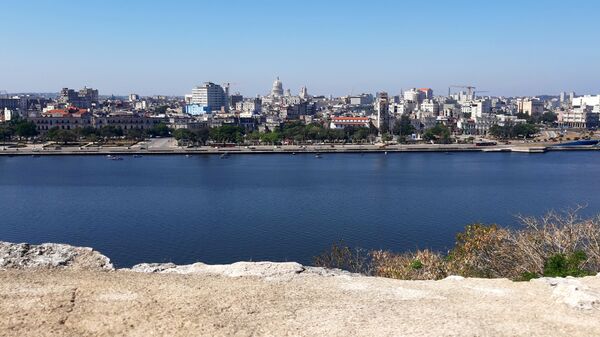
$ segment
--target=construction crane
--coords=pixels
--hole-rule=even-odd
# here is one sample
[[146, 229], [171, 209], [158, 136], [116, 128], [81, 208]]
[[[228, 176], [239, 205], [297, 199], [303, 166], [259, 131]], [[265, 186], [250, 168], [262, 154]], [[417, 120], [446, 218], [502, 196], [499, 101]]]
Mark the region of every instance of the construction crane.
[[460, 88], [467, 89], [467, 93], [470, 97], [475, 94], [474, 93], [476, 88], [475, 86], [461, 85], [451, 85], [449, 88], [449, 92], [450, 90], [450, 88]]

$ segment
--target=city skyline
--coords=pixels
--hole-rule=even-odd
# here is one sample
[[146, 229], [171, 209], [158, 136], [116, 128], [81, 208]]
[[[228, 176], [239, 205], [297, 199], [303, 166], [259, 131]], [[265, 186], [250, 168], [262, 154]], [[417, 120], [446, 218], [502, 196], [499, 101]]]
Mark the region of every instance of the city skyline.
[[226, 4], [180, 1], [170, 3], [130, 1], [125, 5], [112, 1], [95, 3], [30, 1], [26, 3], [10, 3], [2, 7], [7, 17], [0, 25], [6, 33], [5, 41], [8, 51], [0, 56], [0, 60], [5, 66], [0, 88], [9, 92], [55, 92], [64, 87], [95, 87], [105, 94], [125, 95], [133, 92], [143, 95], [161, 94], [182, 96], [203, 82], [232, 83], [232, 92], [238, 91], [247, 96], [266, 95], [274, 78], [279, 76], [287, 89], [296, 94], [302, 86], [308, 87], [309, 93], [335, 96], [382, 91], [393, 93], [412, 87], [432, 87], [437, 94], [444, 94], [451, 84], [474, 85], [494, 96], [556, 95], [563, 90], [593, 95], [600, 91], [600, 69], [591, 67], [600, 56], [600, 48], [593, 45], [594, 33], [593, 21], [582, 19], [582, 13], [592, 13], [600, 9], [600, 4], [584, 1], [569, 7], [558, 1], [547, 1], [543, 7], [533, 1], [506, 1], [499, 4], [480, 4], [474, 1], [434, 2], [428, 7], [418, 7], [408, 2], [379, 1], [366, 5], [358, 1], [330, 2], [323, 4], [313, 1], [291, 4], [265, 0], [259, 4], [231, 1]]

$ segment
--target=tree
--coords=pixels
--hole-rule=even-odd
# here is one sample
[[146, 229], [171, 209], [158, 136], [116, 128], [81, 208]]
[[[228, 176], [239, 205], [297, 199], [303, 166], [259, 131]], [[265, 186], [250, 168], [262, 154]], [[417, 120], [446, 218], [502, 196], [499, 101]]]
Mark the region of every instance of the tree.
[[518, 137], [525, 138], [530, 138], [534, 136], [538, 132], [538, 128], [534, 125], [529, 123], [523, 123], [515, 124], [508, 122], [504, 126], [494, 125], [489, 128], [488, 134], [496, 138], [501, 139], [510, 139]]
[[217, 127], [210, 129], [209, 135], [211, 140], [218, 142], [233, 142], [237, 143], [242, 141], [243, 137], [242, 137], [244, 130], [243, 128], [238, 126], [232, 125], [222, 125], [224, 126]]
[[205, 127], [201, 128], [200, 128], [194, 131], [196, 140], [198, 142], [202, 145], [205, 145], [209, 138], [210, 132], [209, 128]]
[[382, 141], [387, 142], [387, 141], [391, 141], [393, 138], [392, 134], [385, 132], [382, 136]]
[[503, 139], [507, 138], [507, 135], [506, 128], [502, 126], [495, 124], [490, 127], [488, 131], [488, 134], [494, 137], [499, 139]]
[[47, 132], [46, 136], [49, 140], [54, 141], [60, 143], [66, 144], [73, 141], [77, 140], [77, 135], [74, 131], [68, 130], [60, 129], [57, 127], [53, 127]]
[[0, 140], [5, 141], [9, 140], [13, 137], [14, 133], [14, 129], [8, 125], [1, 125], [0, 128]]
[[64, 144], [78, 140], [76, 135], [73, 131], [69, 130], [59, 130], [59, 131], [55, 140], [58, 142], [62, 142]]
[[427, 130], [423, 135], [423, 139], [426, 141], [433, 141], [437, 143], [446, 144], [450, 142], [450, 131], [447, 127], [442, 124], [437, 124], [436, 126]]
[[95, 138], [97, 136], [98, 130], [93, 127], [90, 126], [86, 126], [82, 128], [77, 128], [76, 131], [77, 135], [80, 137], [87, 139]]
[[106, 125], [102, 127], [101, 127], [99, 132], [102, 137], [107, 138], [112, 138], [119, 137], [123, 136], [123, 131], [120, 127], [116, 127], [112, 125]]
[[157, 124], [147, 131], [148, 134], [155, 137], [167, 137], [171, 135], [171, 130], [166, 124], [161, 122], [161, 123]]
[[281, 138], [281, 134], [280, 133], [276, 131], [271, 131], [273, 132], [268, 132], [261, 134], [260, 138], [262, 142], [270, 144], [275, 144], [279, 143]]
[[143, 140], [144, 138], [144, 133], [141, 129], [135, 128], [131, 128], [126, 131], [125, 135], [128, 139], [133, 140]]
[[550, 111], [547, 111], [542, 114], [541, 119], [542, 122], [547, 124], [551, 124], [557, 121], [557, 119], [558, 119], [556, 114]]
[[360, 128], [355, 129], [351, 136], [351, 140], [354, 142], [361, 142], [367, 140], [371, 134], [369, 128], [364, 127], [360, 127]]
[[183, 143], [195, 143], [196, 139], [196, 134], [190, 130], [188, 129], [178, 129], [173, 132], [174, 139], [175, 138], [178, 142]]
[[31, 121], [21, 120], [19, 119], [16, 123], [14, 128], [15, 132], [15, 133], [18, 137], [28, 139], [38, 135], [37, 126]]
[[536, 134], [537, 134], [539, 130], [538, 129], [535, 125], [527, 123], [523, 124], [518, 124], [514, 125], [513, 130], [513, 134], [519, 137], [527, 138], [531, 138]]
[[411, 122], [410, 118], [408, 116], [404, 115], [400, 117], [400, 119], [395, 122], [393, 129], [393, 133], [400, 136], [400, 141], [403, 142], [407, 136], [412, 135], [415, 131], [415, 129]]

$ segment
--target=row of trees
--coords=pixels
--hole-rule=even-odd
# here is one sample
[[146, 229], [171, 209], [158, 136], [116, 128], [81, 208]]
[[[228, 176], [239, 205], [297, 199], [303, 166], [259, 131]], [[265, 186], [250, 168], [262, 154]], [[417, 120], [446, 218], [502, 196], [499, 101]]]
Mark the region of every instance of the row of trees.
[[512, 123], [506, 123], [504, 126], [494, 125], [489, 129], [489, 134], [494, 137], [501, 139], [528, 138], [531, 138], [540, 131], [535, 125], [527, 123], [514, 124]]
[[15, 138], [22, 139], [29, 139], [34, 137], [38, 135], [38, 132], [36, 126], [33, 122], [18, 118], [17, 118], [7, 122], [9, 123], [0, 124], [0, 140], [4, 141], [8, 141]]
[[56, 141], [64, 144], [81, 140], [94, 142], [99, 141], [105, 141], [111, 139], [123, 138], [131, 140], [142, 140], [148, 137], [165, 137], [171, 135], [171, 131], [166, 124], [160, 123], [149, 129], [132, 129], [124, 130], [121, 128], [110, 125], [106, 125], [100, 128], [94, 128], [90, 126], [68, 130], [56, 127], [49, 129], [45, 136], [46, 140]]
[[257, 131], [247, 132], [244, 128], [236, 126], [228, 125], [212, 128], [204, 128], [195, 130], [181, 129], [173, 131], [173, 136], [182, 143], [187, 144], [198, 144], [202, 145], [206, 144], [209, 140], [218, 143], [254, 143], [279, 144], [284, 142], [289, 143], [304, 143], [313, 141], [322, 142], [362, 142], [376, 139], [377, 131], [375, 128], [358, 127], [350, 127], [343, 129], [330, 129], [318, 124], [312, 124], [306, 125], [300, 122], [288, 122], [281, 127], [271, 131], [261, 133]]
[[550, 124], [550, 125], [554, 123], [558, 120], [558, 115], [553, 112], [549, 111], [545, 111], [543, 114], [535, 115], [530, 115], [522, 113], [517, 114], [517, 118], [524, 119], [530, 124]]

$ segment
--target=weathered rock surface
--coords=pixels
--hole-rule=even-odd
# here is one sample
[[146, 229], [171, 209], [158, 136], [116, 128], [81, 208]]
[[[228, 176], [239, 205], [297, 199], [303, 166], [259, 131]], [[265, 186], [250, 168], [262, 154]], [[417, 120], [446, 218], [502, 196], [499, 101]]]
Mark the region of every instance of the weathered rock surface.
[[566, 278], [542, 278], [531, 281], [534, 282], [541, 282], [549, 285], [553, 288], [552, 292], [552, 296], [558, 303], [562, 303], [574, 308], [579, 309], [590, 310], [595, 309], [600, 310], [600, 289], [592, 289], [584, 284], [583, 284], [581, 279], [568, 277]]
[[101, 270], [114, 270], [109, 258], [96, 251], [91, 248], [83, 247], [76, 247], [63, 244], [47, 243], [39, 245], [34, 245], [23, 243], [18, 244], [5, 242], [0, 242], [0, 268], [8, 268], [17, 269], [28, 268], [32, 269], [45, 268], [61, 268], [78, 269]]
[[268, 280], [285, 280], [302, 274], [302, 276], [310, 275], [327, 276], [352, 276], [353, 274], [340, 270], [333, 270], [316, 267], [307, 267], [295, 262], [236, 262], [236, 263], [225, 265], [209, 265], [202, 263], [196, 263], [188, 265], [176, 265], [172, 263], [144, 263], [133, 266], [131, 269], [121, 269], [125, 271], [130, 270], [135, 272], [150, 273], [162, 273], [185, 274], [208, 275], [217, 275], [231, 277], [259, 277]]
[[504, 279], [471, 279], [454, 276], [438, 281], [404, 281], [362, 276], [342, 271], [303, 266], [297, 263], [241, 262], [228, 265], [208, 265], [201, 263], [180, 266], [173, 264], [142, 264], [108, 273], [112, 268], [109, 259], [91, 249], [52, 244], [34, 245], [0, 243], [0, 336], [146, 336], [150, 335], [265, 336], [570, 336], [600, 336], [600, 276], [562, 279], [546, 278], [528, 282], [514, 282]]

